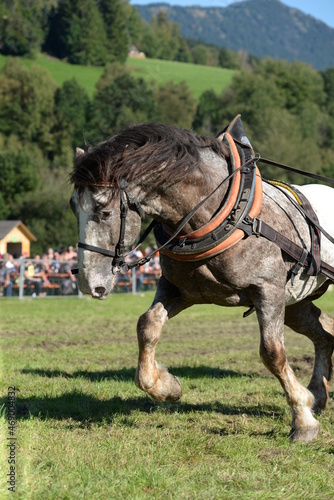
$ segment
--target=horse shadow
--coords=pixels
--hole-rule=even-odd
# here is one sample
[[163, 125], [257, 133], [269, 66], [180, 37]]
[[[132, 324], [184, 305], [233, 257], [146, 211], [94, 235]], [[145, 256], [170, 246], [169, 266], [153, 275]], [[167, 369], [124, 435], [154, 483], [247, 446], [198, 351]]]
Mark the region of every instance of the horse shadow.
[[[124, 417], [123, 422], [130, 427], [132, 423], [126, 419], [137, 411], [150, 415], [161, 411], [165, 414], [191, 414], [205, 412], [219, 413], [228, 416], [247, 415], [258, 418], [268, 417], [283, 418], [280, 410], [277, 406], [264, 405], [260, 406], [226, 405], [218, 401], [214, 401], [199, 403], [161, 403], [151, 400], [148, 396], [126, 397], [115, 396], [107, 400], [100, 400], [94, 396], [77, 391], [72, 391], [56, 397], [37, 397], [23, 398], [17, 393], [16, 406], [16, 420], [25, 420], [33, 417], [42, 420], [51, 419], [61, 421], [69, 419], [80, 422], [82, 427], [89, 427], [94, 423], [111, 423], [117, 418]], [[0, 406], [7, 407], [7, 398], [3, 396], [0, 400]]]
[[[115, 370], [93, 371], [79, 370], [71, 373], [61, 370], [35, 369], [22, 369], [20, 373], [39, 376], [48, 378], [61, 377], [69, 379], [83, 378], [92, 382], [107, 380], [122, 381], [133, 381], [135, 377], [136, 368], [125, 368]], [[254, 374], [250, 374], [242, 373], [231, 370], [227, 370], [201, 365], [197, 367], [179, 366], [171, 367], [171, 372], [178, 377], [186, 379], [211, 378], [219, 379], [222, 378], [254, 377]]]
[[[27, 419], [34, 417], [41, 419], [53, 419], [60, 420], [73, 419], [85, 427], [89, 427], [92, 423], [113, 422], [116, 417], [123, 416], [126, 425], [132, 425], [128, 417], [138, 411], [143, 413], [150, 414], [161, 411], [171, 414], [189, 414], [195, 412], [214, 412], [226, 415], [240, 415], [244, 414], [259, 418], [264, 417], [271, 417], [281, 418], [281, 409], [273, 405], [252, 406], [224, 404], [218, 401], [214, 401], [198, 403], [187, 403], [182, 401], [175, 403], [161, 403], [153, 401], [146, 395], [140, 394], [136, 397], [125, 397], [115, 396], [107, 400], [102, 400], [89, 394], [74, 390], [55, 397], [45, 396], [24, 398], [17, 394], [17, 419]], [[27, 369], [22, 369], [21, 373], [51, 378], [60, 377], [71, 379], [84, 378], [93, 382], [105, 380], [124, 381], [133, 381], [135, 374], [135, 367], [115, 370], [96, 371], [90, 372], [80, 370], [71, 373], [61, 370]], [[249, 379], [251, 375], [202, 365], [197, 367], [181, 366], [172, 368], [172, 373], [178, 376], [191, 379], [207, 377], [212, 378], [245, 377]], [[2, 397], [0, 401], [0, 405], [6, 406], [6, 398]]]

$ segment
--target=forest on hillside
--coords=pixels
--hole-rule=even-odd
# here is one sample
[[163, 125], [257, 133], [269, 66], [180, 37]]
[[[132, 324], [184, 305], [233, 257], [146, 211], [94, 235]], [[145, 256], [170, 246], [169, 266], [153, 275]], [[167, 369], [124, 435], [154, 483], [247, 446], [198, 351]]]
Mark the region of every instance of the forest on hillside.
[[[256, 60], [240, 66], [231, 85], [220, 92], [206, 91], [196, 100], [185, 83], [168, 82], [162, 85], [148, 83], [130, 73], [122, 60], [104, 61], [104, 71], [91, 98], [75, 79], [67, 81], [59, 88], [46, 70], [35, 65], [29, 70], [22, 66], [13, 52], [0, 74], [0, 219], [21, 219], [38, 238], [32, 251], [40, 252], [51, 246], [55, 248], [76, 242], [77, 236], [75, 219], [68, 208], [70, 188], [66, 183], [73, 163], [73, 152], [76, 146], [84, 147], [113, 134], [121, 127], [133, 123], [158, 121], [192, 129], [202, 135], [216, 135], [236, 114], [241, 113], [246, 131], [255, 151], [266, 157], [314, 172], [334, 177], [334, 68], [320, 72], [301, 62], [290, 63], [270, 59]], [[57, 18], [59, 5], [62, 9], [71, 2], [15, 1], [0, 4], [33, 5], [51, 9]], [[262, 168], [263, 175], [301, 183], [305, 180], [268, 168]], [[84, 0], [81, 4], [130, 7], [127, 1], [102, 1]], [[18, 31], [12, 35], [13, 47], [19, 46]], [[36, 36], [30, 38], [36, 42], [35, 50], [42, 50]], [[45, 31], [40, 28], [40, 41], [45, 39]], [[80, 42], [83, 46], [85, 34], [80, 32]], [[29, 19], [30, 12], [21, 19]], [[53, 43], [58, 39], [54, 34]]]
[[119, 62], [124, 64], [129, 51], [129, 47], [133, 45], [148, 57], [232, 68], [238, 67], [248, 59], [247, 53], [240, 54], [212, 44], [205, 44], [197, 40], [186, 40], [180, 33], [179, 23], [169, 21], [166, 12], [158, 12], [150, 22], [146, 22], [139, 14], [136, 7], [130, 5], [128, 0], [0, 0], [0, 53], [5, 55], [33, 57], [39, 50], [60, 59], [64, 59], [72, 64], [103, 66], [108, 63]]
[[262, 58], [266, 56], [278, 59], [285, 59], [290, 61], [299, 60], [310, 64], [317, 69], [325, 69], [334, 65], [334, 29], [317, 19], [296, 8], [291, 7], [279, 0], [246, 0], [229, 3], [221, 2], [221, 6], [214, 6], [200, 7], [195, 0], [192, 5], [183, 7], [176, 5], [172, 2], [154, 3], [136, 6], [141, 16], [148, 22], [160, 12], [164, 12], [168, 17], [170, 21], [178, 23], [180, 27], [180, 33], [186, 38], [199, 39], [208, 44], [213, 44], [236, 51], [241, 50]]

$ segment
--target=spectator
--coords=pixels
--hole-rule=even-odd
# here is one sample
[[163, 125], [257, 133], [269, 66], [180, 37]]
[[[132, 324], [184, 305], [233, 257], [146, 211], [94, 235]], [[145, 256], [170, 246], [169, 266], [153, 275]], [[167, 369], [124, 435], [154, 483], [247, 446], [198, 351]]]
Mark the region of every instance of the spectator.
[[47, 275], [47, 269], [44, 262], [40, 259], [42, 258], [38, 254], [34, 256], [34, 276], [42, 279], [42, 286], [47, 286], [48, 282]]
[[61, 255], [61, 259], [60, 274], [64, 274], [67, 276], [61, 280], [61, 287], [60, 289], [61, 295], [71, 295], [76, 288], [76, 280], [75, 275], [73, 275], [71, 271], [71, 267], [65, 256], [65, 254]]
[[48, 273], [49, 275], [50, 269], [50, 263], [49, 258], [47, 254], [42, 254], [42, 265], [44, 272], [47, 278]]
[[25, 283], [29, 292], [33, 289], [32, 296], [43, 296], [46, 294], [42, 292], [42, 287], [45, 276], [42, 265], [40, 261], [40, 255], [35, 255], [36, 263], [35, 265], [32, 261], [27, 262], [24, 273], [25, 279]]
[[11, 254], [7, 253], [4, 256], [6, 263], [5, 265], [7, 269], [11, 272], [15, 271], [16, 270], [16, 266], [14, 262], [13, 257]]
[[59, 252], [55, 251], [54, 254], [54, 260], [51, 264], [50, 269], [51, 273], [53, 273], [55, 274], [60, 272], [61, 263], [60, 260], [60, 256]]
[[[161, 274], [161, 270], [159, 253], [160, 252], [156, 251], [151, 259], [145, 264], [144, 268], [144, 272], [148, 274], [153, 274], [157, 277]], [[145, 255], [147, 255], [152, 252], [155, 248], [147, 247], [145, 251]]]
[[10, 271], [6, 266], [4, 261], [3, 261], [1, 262], [0, 263], [0, 284], [4, 289], [4, 294], [7, 298], [8, 297], [12, 296], [12, 284], [13, 286], [10, 276]]
[[54, 258], [54, 250], [51, 248], [49, 248], [47, 253], [48, 257], [49, 260], [53, 260]]
[[66, 258], [69, 260], [76, 260], [77, 258], [77, 252], [75, 252], [73, 246], [68, 246], [66, 254]]

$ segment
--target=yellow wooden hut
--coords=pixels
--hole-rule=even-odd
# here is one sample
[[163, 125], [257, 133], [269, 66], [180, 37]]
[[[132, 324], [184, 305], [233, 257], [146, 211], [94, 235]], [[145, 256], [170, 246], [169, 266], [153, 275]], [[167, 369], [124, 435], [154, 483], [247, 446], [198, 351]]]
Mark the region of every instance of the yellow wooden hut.
[[30, 243], [33, 241], [37, 241], [37, 239], [29, 230], [20, 220], [10, 220], [6, 221], [4, 220], [0, 220], [0, 253], [2, 256], [6, 253], [10, 253], [12, 255], [16, 258], [20, 257], [22, 255], [30, 257]]

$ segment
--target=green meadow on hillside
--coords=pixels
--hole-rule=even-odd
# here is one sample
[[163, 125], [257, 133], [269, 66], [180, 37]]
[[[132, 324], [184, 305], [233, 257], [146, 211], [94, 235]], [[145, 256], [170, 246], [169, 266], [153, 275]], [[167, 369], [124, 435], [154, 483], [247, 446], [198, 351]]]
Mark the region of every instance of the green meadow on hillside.
[[[178, 82], [185, 80], [197, 100], [205, 90], [213, 89], [217, 94], [221, 92], [223, 88], [230, 84], [233, 78], [234, 70], [169, 61], [153, 59], [128, 59], [127, 65], [131, 70], [134, 75], [144, 78], [148, 82], [154, 81], [159, 85], [171, 80]], [[80, 85], [92, 96], [97, 82], [104, 71], [104, 67], [98, 67], [74, 65], [52, 58], [44, 54], [40, 54], [34, 59], [29, 59], [19, 58], [25, 66], [31, 67], [34, 63], [47, 69], [58, 85], [62, 85], [64, 81], [76, 78]], [[0, 68], [4, 67], [7, 57], [0, 55]]]
[[154, 81], [159, 85], [171, 80], [178, 83], [185, 80], [192, 91], [197, 100], [203, 92], [211, 89], [220, 94], [225, 87], [231, 83], [234, 74], [234, 70], [192, 64], [179, 62], [153, 59], [128, 59], [127, 64], [133, 71], [134, 73], [148, 81]]

